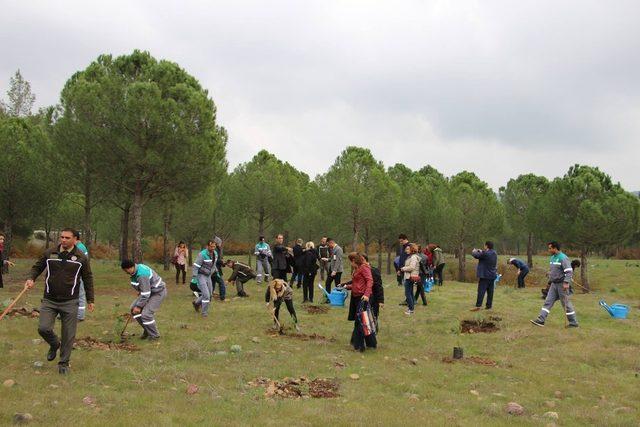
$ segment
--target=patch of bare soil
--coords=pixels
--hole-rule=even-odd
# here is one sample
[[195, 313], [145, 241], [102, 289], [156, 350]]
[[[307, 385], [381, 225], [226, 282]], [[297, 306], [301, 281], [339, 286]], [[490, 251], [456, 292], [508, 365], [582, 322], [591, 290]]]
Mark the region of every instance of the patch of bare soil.
[[37, 318], [41, 315], [40, 314], [39, 310], [34, 308], [30, 309], [24, 308], [26, 307], [23, 307], [19, 308], [12, 308], [6, 315], [6, 317], [11, 317], [13, 318], [18, 317], [22, 317]]
[[339, 384], [337, 380], [332, 378], [322, 378], [308, 379], [307, 377], [291, 378], [288, 377], [281, 380], [273, 380], [262, 377], [248, 383], [249, 386], [256, 387], [263, 387], [265, 390], [264, 396], [267, 398], [299, 399], [304, 398], [334, 398], [339, 397]]
[[310, 305], [306, 305], [306, 309], [309, 314], [326, 314], [329, 310], [329, 308], [325, 306]]
[[138, 351], [139, 349], [136, 345], [128, 342], [115, 343], [111, 341], [101, 341], [97, 339], [88, 336], [82, 338], [76, 339], [74, 344], [74, 348], [86, 349], [115, 351], [118, 350], [133, 352], [134, 351]]
[[276, 330], [272, 329], [268, 329], [264, 332], [271, 337], [283, 337], [295, 339], [303, 341], [309, 341], [322, 342], [327, 343], [336, 341], [334, 337], [328, 337], [314, 333], [310, 334], [306, 334], [298, 332], [295, 332], [289, 329], [284, 329]]
[[483, 320], [462, 320], [460, 324], [462, 333], [467, 333], [471, 334], [476, 333], [490, 333], [498, 331], [499, 329], [495, 322]]
[[469, 357], [465, 357], [461, 359], [454, 359], [451, 357], [445, 357], [441, 360], [445, 363], [463, 363], [480, 365], [485, 366], [493, 366], [493, 367], [497, 366], [497, 362], [493, 361], [494, 360], [473, 356]]

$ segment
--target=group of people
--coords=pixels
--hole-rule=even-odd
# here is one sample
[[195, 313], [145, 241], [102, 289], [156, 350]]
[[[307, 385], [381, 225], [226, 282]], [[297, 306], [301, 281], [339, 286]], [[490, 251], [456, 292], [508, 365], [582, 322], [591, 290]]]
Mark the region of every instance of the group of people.
[[443, 273], [445, 265], [445, 260], [443, 252], [439, 245], [430, 242], [423, 251], [421, 246], [415, 243], [410, 243], [406, 234], [400, 234], [398, 237], [398, 252], [394, 262], [396, 270], [398, 285], [404, 286], [405, 294], [405, 300], [400, 304], [408, 306], [404, 314], [413, 315], [419, 296], [424, 306], [428, 304], [426, 297], [425, 290], [428, 279], [439, 286], [443, 285]]
[[[307, 242], [302, 249], [302, 241], [298, 240], [293, 248], [285, 247], [283, 234], [278, 234], [273, 249], [261, 237], [255, 249], [258, 273], [238, 261], [222, 259], [222, 241], [217, 237], [208, 241], [206, 247], [199, 252], [192, 266], [191, 287], [197, 290], [193, 308], [207, 318], [215, 285], [220, 284], [220, 300], [225, 300], [225, 284], [222, 274], [223, 266], [233, 269], [228, 281], [236, 285], [239, 296], [248, 296], [244, 290], [244, 283], [255, 278], [260, 283], [267, 281], [265, 299], [276, 327], [281, 328], [279, 317], [280, 305], [284, 303], [297, 329], [298, 321], [293, 302], [293, 283], [297, 281], [303, 289], [303, 302], [313, 302], [313, 284], [318, 270], [326, 274], [326, 289], [330, 292], [331, 284], [351, 291], [348, 320], [355, 322], [350, 343], [356, 351], [377, 347], [376, 335], [364, 324], [362, 312], [370, 313], [376, 327], [380, 310], [384, 305], [384, 289], [380, 271], [369, 263], [367, 256], [356, 252], [348, 254], [351, 271], [351, 280], [342, 282], [343, 266], [343, 251], [334, 239], [322, 237], [317, 250], [313, 242]], [[95, 307], [93, 280], [88, 250], [82, 243], [76, 230], [66, 227], [59, 233], [59, 244], [52, 248], [46, 249], [30, 270], [25, 288], [33, 288], [35, 280], [46, 270], [44, 292], [40, 310], [38, 332], [49, 345], [47, 360], [52, 361], [59, 355], [58, 369], [61, 374], [69, 373], [69, 363], [78, 321], [84, 319], [85, 309], [92, 313]], [[154, 317], [167, 295], [167, 287], [163, 279], [150, 266], [127, 259], [121, 262], [121, 268], [129, 276], [131, 285], [138, 295], [130, 306], [131, 315], [143, 329], [141, 339], [156, 340], [161, 337]], [[401, 233], [399, 240], [402, 252], [396, 260], [398, 275], [405, 287], [407, 314], [414, 314], [414, 285], [419, 295], [424, 276], [439, 274], [436, 279], [441, 286], [444, 261], [441, 250], [437, 245], [429, 244], [424, 252]], [[530, 322], [537, 326], [543, 326], [552, 307], [558, 299], [564, 307], [569, 327], [577, 327], [576, 314], [570, 299], [574, 266], [560, 249], [560, 243], [549, 241], [550, 265], [547, 296], [538, 317]], [[486, 309], [492, 308], [498, 258], [492, 241], [486, 241], [483, 250], [473, 249], [472, 256], [477, 259], [478, 291], [474, 311], [481, 308], [486, 293]], [[174, 260], [177, 268], [176, 281], [181, 277], [185, 284], [187, 250], [182, 241], [176, 249]], [[60, 318], [62, 325], [60, 338], [54, 331], [55, 318]], [[512, 258], [508, 261], [522, 272], [529, 272], [525, 265], [515, 264]], [[0, 235], [0, 244], [5, 237]], [[291, 282], [286, 276], [291, 273]]]

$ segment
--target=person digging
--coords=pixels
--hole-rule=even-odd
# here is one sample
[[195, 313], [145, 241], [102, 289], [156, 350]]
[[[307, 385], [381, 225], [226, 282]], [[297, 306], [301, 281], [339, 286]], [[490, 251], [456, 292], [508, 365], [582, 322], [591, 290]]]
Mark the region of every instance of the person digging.
[[275, 279], [270, 282], [266, 292], [265, 299], [268, 309], [269, 309], [274, 321], [274, 329], [278, 330], [282, 334], [283, 328], [279, 320], [279, 313], [281, 304], [284, 301], [288, 311], [293, 320], [296, 330], [300, 330], [297, 317], [293, 303], [293, 292], [291, 287], [283, 280], [279, 279]]
[[530, 322], [543, 328], [547, 316], [556, 301], [559, 300], [564, 308], [567, 319], [569, 323], [567, 327], [578, 327], [575, 310], [569, 298], [570, 294], [570, 286], [573, 276], [573, 269], [568, 257], [564, 253], [560, 251], [560, 243], [553, 241], [548, 243], [548, 249], [551, 256], [550, 260], [549, 281], [549, 290], [544, 304], [538, 317]]
[[225, 264], [227, 267], [232, 269], [232, 273], [228, 280], [228, 283], [231, 284], [235, 283], [238, 297], [249, 297], [249, 295], [245, 292], [244, 288], [244, 284], [250, 280], [256, 278], [257, 276], [256, 272], [251, 269], [248, 265], [230, 259], [225, 262]]
[[134, 263], [132, 260], [123, 260], [121, 264], [123, 271], [130, 275], [130, 281], [132, 288], [138, 292], [138, 296], [133, 302], [131, 306], [131, 315], [140, 325], [143, 329], [143, 333], [140, 339], [147, 339], [154, 342], [160, 338], [154, 314], [159, 308], [167, 293], [165, 283], [159, 275], [147, 265]]

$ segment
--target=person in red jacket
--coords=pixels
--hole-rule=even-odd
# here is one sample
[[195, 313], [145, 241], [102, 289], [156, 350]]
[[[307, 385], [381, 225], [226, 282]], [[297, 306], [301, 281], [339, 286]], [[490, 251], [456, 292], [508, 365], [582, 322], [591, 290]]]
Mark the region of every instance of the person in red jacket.
[[347, 289], [351, 290], [351, 295], [348, 320], [354, 321], [354, 328], [351, 339], [351, 344], [356, 351], [364, 352], [366, 347], [377, 348], [377, 341], [374, 333], [365, 337], [362, 326], [357, 316], [357, 312], [361, 302], [369, 305], [369, 300], [372, 295], [373, 281], [371, 270], [369, 265], [361, 254], [354, 252], [349, 254], [348, 258], [352, 266], [353, 272], [351, 283], [345, 286]]

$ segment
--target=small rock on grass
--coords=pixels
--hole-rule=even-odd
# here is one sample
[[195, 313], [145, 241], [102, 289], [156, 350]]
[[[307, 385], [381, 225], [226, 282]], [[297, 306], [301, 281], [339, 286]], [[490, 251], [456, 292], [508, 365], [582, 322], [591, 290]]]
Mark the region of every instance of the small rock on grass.
[[3, 382], [3, 386], [9, 388], [13, 387], [16, 383], [13, 379], [8, 379]]
[[476, 390], [470, 390], [470, 393], [475, 396], [480, 396], [480, 393]]
[[16, 424], [25, 424], [30, 422], [33, 420], [33, 416], [31, 414], [27, 413], [15, 413], [13, 417], [13, 423]]
[[513, 415], [519, 416], [524, 414], [524, 407], [523, 407], [519, 404], [515, 402], [510, 402], [506, 405], [505, 410], [508, 414]]
[[85, 396], [82, 401], [85, 405], [92, 406], [96, 404], [96, 400], [95, 397], [89, 396]]
[[550, 412], [545, 412], [543, 415], [543, 417], [548, 418], [555, 420], [558, 420], [559, 418], [559, 416], [557, 412], [553, 412], [549, 411]]
[[353, 373], [352, 375], [351, 373], [349, 377], [353, 380], [359, 380], [360, 376], [357, 374]]
[[559, 399], [562, 399], [563, 397], [563, 395], [561, 391], [555, 391], [554, 394], [555, 397]]
[[33, 363], [34, 368], [42, 368], [44, 366], [43, 362], [37, 361]]

